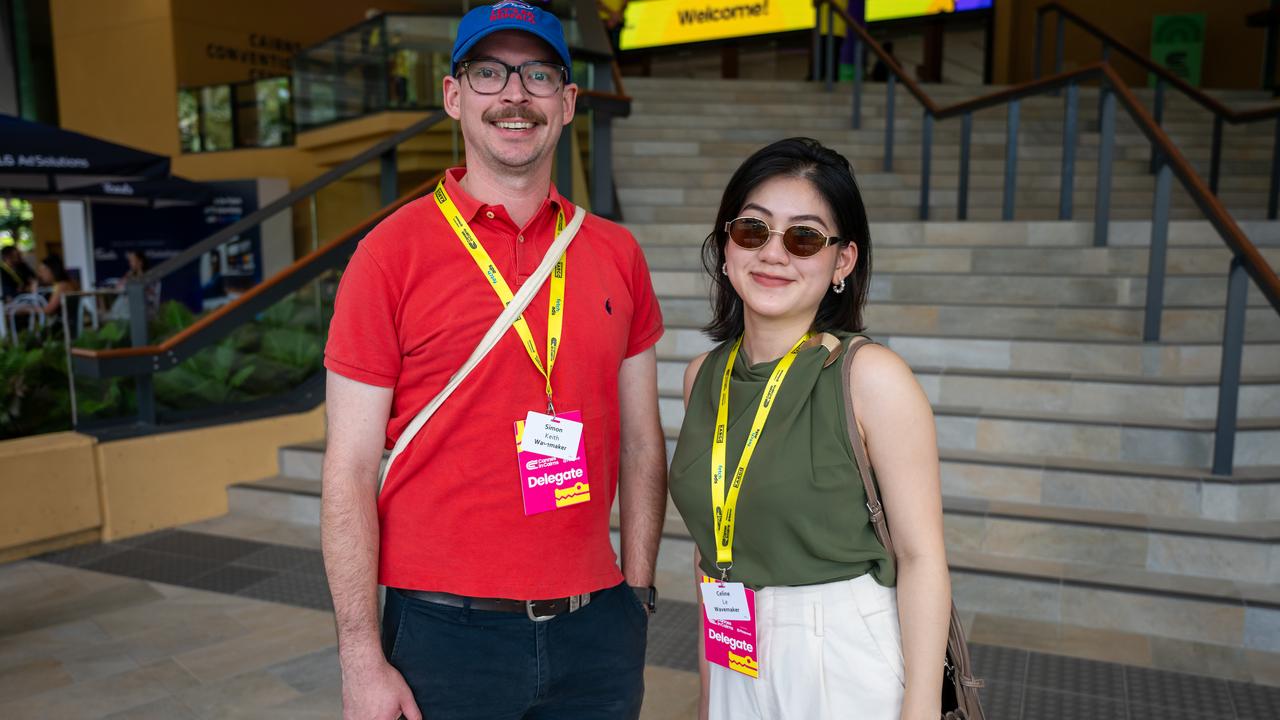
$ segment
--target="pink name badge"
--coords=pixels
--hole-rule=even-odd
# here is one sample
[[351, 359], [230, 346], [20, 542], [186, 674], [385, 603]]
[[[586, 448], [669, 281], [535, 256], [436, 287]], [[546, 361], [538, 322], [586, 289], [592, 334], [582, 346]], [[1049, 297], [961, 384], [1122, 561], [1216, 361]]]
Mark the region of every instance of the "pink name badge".
[[[702, 620], [703, 636], [706, 659], [710, 662], [753, 678], [759, 678], [759, 654], [757, 641], [754, 591], [737, 583], [726, 583], [704, 576], [702, 586], [704, 597], [709, 593], [714, 594], [718, 591], [738, 597], [745, 596], [746, 619], [711, 619], [711, 613], [706, 612], [705, 600]], [[720, 617], [741, 617], [738, 613], [719, 612]]]
[[[515, 431], [519, 470], [525, 515], [532, 515], [590, 501], [590, 494], [583, 438], [578, 437], [576, 456], [571, 459], [563, 459], [521, 449], [525, 426], [525, 420], [515, 422]], [[558, 414], [556, 418], [581, 423], [580, 410]]]

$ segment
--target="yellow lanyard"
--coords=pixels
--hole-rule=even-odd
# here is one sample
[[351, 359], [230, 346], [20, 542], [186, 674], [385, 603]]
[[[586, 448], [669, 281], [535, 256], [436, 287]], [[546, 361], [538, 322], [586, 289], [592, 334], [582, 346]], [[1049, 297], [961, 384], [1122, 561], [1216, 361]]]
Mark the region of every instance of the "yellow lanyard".
[[732, 548], [736, 507], [746, 471], [778, 392], [790, 368], [802, 347], [812, 335], [807, 332], [778, 362], [767, 383], [727, 494], [724, 491], [725, 480], [730, 380], [735, 359], [742, 342], [741, 336], [731, 348], [722, 380], [712, 450], [711, 473], [711, 485], [716, 541], [716, 567], [721, 570], [721, 580], [725, 579], [732, 564]]
[[[545, 368], [539, 356], [538, 349], [528, 325], [522, 314], [514, 323], [514, 328], [520, 337], [531, 360], [546, 382], [545, 389], [548, 401], [548, 413], [554, 415], [553, 395], [551, 373], [555, 363], [562, 333], [565, 296], [566, 253], [561, 255], [551, 274], [547, 332], [548, 359]], [[509, 286], [478, 239], [449, 196], [442, 179], [433, 195], [441, 211], [505, 307], [511, 302], [514, 296]], [[557, 237], [566, 225], [564, 211], [560, 210], [557, 216], [555, 230]]]

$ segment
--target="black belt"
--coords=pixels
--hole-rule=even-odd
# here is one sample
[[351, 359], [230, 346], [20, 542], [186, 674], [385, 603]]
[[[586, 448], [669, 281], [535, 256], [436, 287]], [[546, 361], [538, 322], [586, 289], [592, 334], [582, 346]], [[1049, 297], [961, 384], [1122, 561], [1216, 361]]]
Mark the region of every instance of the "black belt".
[[467, 607], [474, 610], [500, 612], [523, 613], [536, 622], [542, 622], [559, 615], [576, 611], [587, 605], [604, 590], [555, 599], [526, 601], [494, 598], [478, 598], [456, 595], [448, 593], [399, 589], [393, 589], [404, 596], [426, 602], [460, 608]]

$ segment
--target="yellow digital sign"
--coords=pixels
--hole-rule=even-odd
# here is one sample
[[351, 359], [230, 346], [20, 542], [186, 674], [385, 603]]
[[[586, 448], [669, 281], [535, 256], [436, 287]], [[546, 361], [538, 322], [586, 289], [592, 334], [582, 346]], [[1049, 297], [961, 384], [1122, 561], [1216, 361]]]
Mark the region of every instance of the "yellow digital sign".
[[810, 29], [814, 27], [815, 11], [811, 0], [637, 0], [626, 5], [624, 24], [620, 40], [620, 50], [628, 50]]
[[971, 10], [988, 9], [992, 6], [991, 0], [867, 0], [865, 8], [865, 20], [870, 22], [917, 17], [945, 13], [963, 12]]

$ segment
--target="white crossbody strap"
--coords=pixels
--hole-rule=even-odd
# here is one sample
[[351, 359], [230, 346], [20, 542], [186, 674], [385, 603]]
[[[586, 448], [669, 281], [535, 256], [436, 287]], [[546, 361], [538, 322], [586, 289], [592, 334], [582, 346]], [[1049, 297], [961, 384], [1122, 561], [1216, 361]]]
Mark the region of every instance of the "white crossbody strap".
[[585, 210], [577, 208], [572, 218], [558, 235], [534, 272], [515, 293], [512, 300], [494, 322], [461, 368], [455, 372], [446, 385], [414, 418], [400, 435], [379, 475], [379, 493], [382, 488], [394, 462], [435, 412], [497, 343], [531, 302], [534, 296], [549, 277], [555, 264], [574, 238], [587, 214]]

